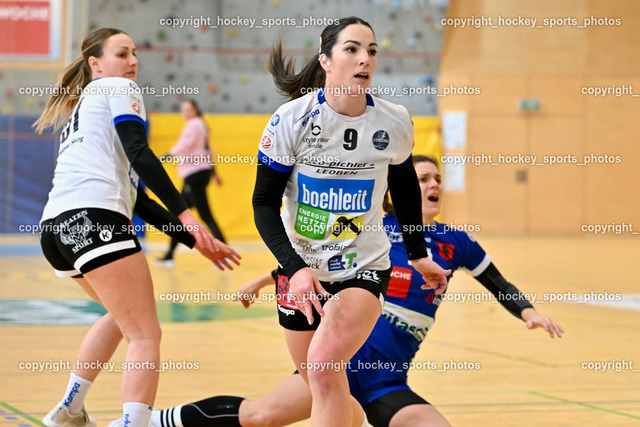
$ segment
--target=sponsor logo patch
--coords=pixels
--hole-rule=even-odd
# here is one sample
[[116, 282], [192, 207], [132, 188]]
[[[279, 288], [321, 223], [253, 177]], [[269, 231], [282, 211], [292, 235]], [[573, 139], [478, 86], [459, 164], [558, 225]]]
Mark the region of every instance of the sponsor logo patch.
[[331, 226], [330, 239], [333, 240], [355, 239], [359, 235], [364, 228], [364, 215], [355, 217], [341, 216], [337, 216], [335, 223]]
[[272, 146], [272, 141], [270, 137], [266, 135], [264, 135], [261, 140], [260, 146], [262, 150], [268, 151]]
[[374, 147], [378, 150], [385, 150], [389, 144], [390, 140], [389, 136], [387, 132], [383, 130], [377, 130], [379, 131], [375, 132], [372, 139]]
[[279, 275], [277, 278], [277, 289], [276, 289], [278, 305], [288, 309], [297, 309], [295, 302], [291, 299], [291, 295], [289, 293], [289, 284], [288, 280], [285, 276]]
[[437, 245], [438, 245], [439, 249], [438, 251], [440, 256], [445, 260], [453, 260], [455, 247], [453, 244], [444, 243], [436, 241]]
[[72, 251], [74, 254], [93, 243], [93, 238], [88, 236], [92, 228], [92, 221], [88, 218], [86, 209], [73, 215], [72, 217], [60, 224], [60, 236], [61, 242], [65, 245], [73, 246]]
[[375, 180], [318, 179], [299, 174], [298, 177], [298, 202], [309, 206], [336, 213], [362, 213], [368, 211], [371, 207], [371, 201]]
[[337, 255], [329, 259], [328, 264], [328, 271], [334, 271], [351, 269], [357, 267], [357, 265], [355, 262], [355, 258], [357, 257], [357, 253], [351, 253], [343, 255]]
[[387, 293], [387, 296], [392, 296], [402, 298], [406, 298], [410, 287], [412, 275], [413, 271], [410, 269], [393, 266], [391, 276]]
[[296, 215], [295, 229], [297, 233], [310, 239], [317, 240], [324, 239], [330, 214], [329, 212], [299, 203]]

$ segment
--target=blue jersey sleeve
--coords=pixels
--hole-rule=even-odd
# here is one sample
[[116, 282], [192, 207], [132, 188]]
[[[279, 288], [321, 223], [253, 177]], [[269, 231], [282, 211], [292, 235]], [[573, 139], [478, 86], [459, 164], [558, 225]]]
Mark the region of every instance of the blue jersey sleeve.
[[477, 242], [472, 236], [459, 230], [458, 237], [462, 249], [461, 254], [461, 266], [469, 270], [471, 276], [475, 277], [482, 273], [488, 266], [491, 262], [491, 258]]

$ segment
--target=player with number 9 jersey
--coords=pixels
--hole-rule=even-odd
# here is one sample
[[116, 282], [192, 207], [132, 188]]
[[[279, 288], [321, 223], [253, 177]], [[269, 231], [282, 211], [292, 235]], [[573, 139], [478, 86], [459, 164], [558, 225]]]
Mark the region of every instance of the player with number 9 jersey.
[[[261, 137], [258, 155], [259, 163], [253, 197], [254, 217], [260, 235], [274, 255], [290, 285], [286, 298], [278, 301], [278, 311], [287, 315], [280, 319], [293, 360], [310, 387], [314, 401], [313, 425], [361, 425], [359, 405], [349, 398], [345, 371], [340, 368], [335, 374], [322, 370], [307, 370], [307, 361], [346, 362], [365, 340], [380, 313], [389, 279], [390, 265], [388, 257], [389, 245], [383, 228], [381, 206], [387, 184], [398, 205], [398, 215], [409, 257], [431, 287], [445, 287], [448, 273], [428, 258], [420, 222], [419, 186], [410, 156], [413, 143], [413, 127], [407, 110], [403, 107], [371, 97], [367, 92], [377, 65], [377, 44], [371, 26], [359, 17], [338, 19], [323, 30], [318, 54], [309, 60], [298, 74], [293, 73], [293, 61], [285, 62], [280, 43], [272, 51], [268, 65], [278, 89], [291, 99], [272, 116]], [[295, 316], [297, 307], [304, 317]], [[284, 211], [279, 212], [284, 199]]]
[[[416, 367], [425, 366], [436, 370], [437, 362], [413, 362], [420, 345], [433, 326], [436, 312], [445, 298], [432, 289], [425, 289], [420, 272], [410, 264], [392, 204], [385, 198], [384, 228], [391, 243], [390, 255], [393, 268], [386, 300], [381, 315], [366, 342], [347, 363], [346, 369], [350, 392], [366, 412], [368, 423], [377, 427], [426, 425], [442, 427], [450, 425], [440, 412], [408, 386], [408, 373]], [[436, 160], [430, 157], [418, 155], [412, 157], [420, 185], [425, 242], [430, 258], [449, 271], [466, 270], [484, 286], [507, 311], [524, 321], [529, 329], [541, 327], [553, 337], [562, 335], [563, 329], [551, 319], [538, 313], [519, 290], [502, 276], [488, 255], [472, 236], [454, 226], [436, 222], [435, 218], [440, 212], [443, 193], [441, 176]], [[308, 418], [312, 411], [312, 396], [301, 375], [295, 372], [266, 395], [256, 399], [246, 399], [234, 396], [215, 396], [199, 401], [155, 412], [152, 418], [152, 427], [165, 425], [167, 420], [177, 426], [223, 425], [216, 420], [236, 420], [241, 425], [286, 425]], [[245, 284], [239, 291], [243, 305], [247, 308], [255, 301], [262, 288], [275, 282], [280, 296], [288, 291], [287, 279], [275, 270]], [[466, 369], [478, 369], [479, 362], [465, 362]], [[280, 311], [280, 318], [290, 316]], [[297, 312], [298, 317], [305, 317]]]
[[298, 255], [307, 263], [321, 281], [343, 280], [354, 277], [358, 269], [387, 270], [390, 266], [388, 257], [389, 243], [382, 225], [382, 212], [380, 208], [387, 186], [387, 175], [389, 166], [402, 164], [410, 155], [413, 143], [413, 126], [406, 108], [368, 95], [366, 111], [359, 117], [350, 117], [337, 113], [328, 106], [322, 89], [284, 104], [271, 118], [262, 135], [258, 156], [261, 163], [278, 171], [292, 172], [284, 194], [283, 220], [289, 238]]

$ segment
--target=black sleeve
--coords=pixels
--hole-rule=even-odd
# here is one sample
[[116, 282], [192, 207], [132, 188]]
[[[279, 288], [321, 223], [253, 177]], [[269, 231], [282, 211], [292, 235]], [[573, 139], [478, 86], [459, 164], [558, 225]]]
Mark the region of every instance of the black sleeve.
[[196, 242], [195, 238], [188, 232], [184, 228], [183, 224], [178, 217], [169, 212], [159, 204], [148, 197], [142, 186], [138, 186], [136, 202], [134, 208], [133, 213], [145, 221], [169, 235], [190, 248], [193, 248]]
[[161, 163], [149, 147], [144, 127], [141, 123], [134, 121], [126, 121], [116, 124], [116, 130], [124, 148], [125, 153], [133, 168], [142, 180], [160, 199], [167, 207], [170, 212], [177, 215], [188, 209], [188, 206], [171, 181]]
[[277, 269], [272, 270], [270, 274], [274, 281], [274, 283], [277, 283], [277, 270], [279, 269], [275, 268]]
[[524, 309], [533, 307], [522, 293], [512, 284], [507, 281], [496, 268], [492, 262], [480, 275], [475, 277], [483, 286], [493, 294], [501, 305], [517, 318], [521, 319], [521, 313]]
[[407, 252], [409, 260], [423, 258], [428, 256], [425, 239], [422, 221], [422, 205], [420, 188], [417, 177], [411, 158], [409, 158], [406, 162], [401, 165], [395, 166], [389, 166], [388, 179], [389, 190], [394, 208], [395, 214], [402, 231], [403, 239]]
[[257, 228], [263, 240], [273, 254], [289, 279], [293, 274], [307, 265], [293, 248], [286, 233], [284, 225], [280, 216], [280, 207], [282, 203], [282, 198], [291, 172], [279, 172], [266, 165], [258, 164], [256, 182], [252, 201], [254, 212], [254, 220]]

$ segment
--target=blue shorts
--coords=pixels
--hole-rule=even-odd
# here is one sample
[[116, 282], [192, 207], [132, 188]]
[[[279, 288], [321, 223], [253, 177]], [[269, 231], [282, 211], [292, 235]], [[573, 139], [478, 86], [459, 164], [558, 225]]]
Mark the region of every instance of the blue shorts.
[[411, 390], [407, 383], [407, 374], [420, 343], [413, 335], [406, 331], [400, 329], [381, 316], [378, 320], [372, 332], [366, 342], [351, 359], [345, 370], [348, 378], [350, 391], [366, 412], [369, 423], [375, 427], [387, 427], [396, 413], [406, 406], [430, 403]]
[[[384, 353], [378, 350], [367, 340], [352, 358], [347, 369], [347, 376], [351, 393], [363, 407], [388, 393], [399, 390], [410, 390], [407, 384], [407, 368], [411, 360], [391, 354], [391, 348], [395, 345], [394, 340], [389, 340]], [[386, 328], [385, 322], [391, 328], [395, 328], [385, 319], [381, 316], [371, 335], [380, 332], [380, 328]]]
[[351, 394], [355, 397], [364, 409], [370, 424], [376, 427], [387, 427], [396, 413], [405, 407], [418, 404], [429, 404], [426, 400], [411, 390], [407, 383], [407, 376], [411, 361], [414, 357], [419, 347], [420, 342], [409, 333], [394, 326], [388, 320], [381, 316], [378, 320], [371, 334], [365, 343], [350, 361], [347, 372]]

